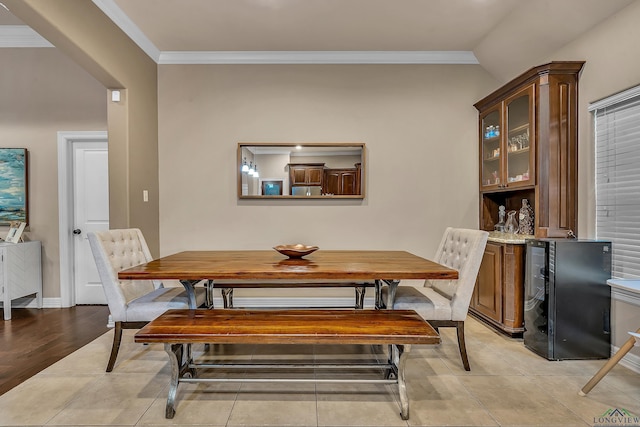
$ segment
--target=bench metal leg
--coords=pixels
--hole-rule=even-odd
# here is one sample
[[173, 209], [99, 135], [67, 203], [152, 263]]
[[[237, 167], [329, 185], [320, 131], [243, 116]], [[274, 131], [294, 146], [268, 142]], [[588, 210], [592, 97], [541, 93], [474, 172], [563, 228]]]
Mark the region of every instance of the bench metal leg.
[[398, 351], [399, 356], [398, 369], [398, 376], [397, 380], [400, 399], [401, 409], [400, 415], [403, 420], [409, 420], [409, 400], [407, 394], [405, 376], [405, 366], [411, 346], [409, 345], [395, 345]]
[[168, 354], [171, 368], [170, 384], [165, 412], [166, 419], [172, 419], [175, 414], [175, 409], [177, 390], [181, 378], [196, 378], [197, 372], [192, 356], [192, 344], [176, 344], [164, 343], [165, 352]]
[[[389, 346], [389, 362], [383, 365], [375, 364], [337, 364], [313, 365], [295, 364], [291, 365], [281, 364], [195, 364], [192, 358], [191, 344], [177, 344], [165, 343], [164, 348], [169, 357], [171, 372], [165, 414], [166, 419], [173, 419], [176, 411], [176, 400], [178, 388], [180, 382], [198, 383], [203, 382], [329, 382], [343, 383], [345, 382], [364, 383], [397, 384], [400, 403], [400, 415], [403, 420], [409, 420], [409, 402], [406, 385], [405, 368], [411, 346], [395, 344]], [[314, 368], [351, 369], [355, 368], [366, 369], [377, 367], [385, 367], [385, 379], [373, 380], [366, 379], [316, 378], [255, 378], [251, 377], [233, 378], [197, 378], [196, 367], [217, 368], [225, 367], [231, 369], [236, 368], [245, 369], [258, 368], [262, 369], [275, 368], [281, 369], [288, 366], [298, 368]], [[398, 363], [394, 363], [397, 357]], [[392, 374], [395, 378], [391, 379]]]
[[169, 357], [171, 368], [170, 384], [165, 412], [165, 417], [168, 419], [172, 419], [175, 414], [175, 402], [181, 369], [180, 364], [182, 357], [182, 344], [173, 344], [165, 343], [164, 347]]

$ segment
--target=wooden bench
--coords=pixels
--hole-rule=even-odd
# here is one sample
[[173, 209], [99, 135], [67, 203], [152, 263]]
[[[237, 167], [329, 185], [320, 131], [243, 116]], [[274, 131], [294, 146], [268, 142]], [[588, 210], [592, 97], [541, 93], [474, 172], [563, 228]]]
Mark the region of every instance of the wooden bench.
[[[389, 349], [386, 363], [351, 363], [340, 365], [340, 369], [381, 369], [381, 379], [356, 379], [349, 382], [397, 384], [400, 398], [401, 417], [406, 420], [409, 416], [409, 403], [406, 390], [404, 367], [412, 344], [436, 344], [440, 342], [439, 334], [413, 310], [213, 310], [199, 309], [195, 310], [169, 310], [142, 328], [135, 336], [135, 343], [163, 343], [171, 363], [171, 377], [165, 414], [166, 418], [174, 418], [176, 393], [180, 382], [230, 381], [251, 382], [251, 378], [243, 377], [235, 378], [200, 378], [200, 368], [238, 368], [245, 369], [253, 367], [282, 369], [282, 365], [230, 364], [196, 364], [192, 358], [191, 344], [197, 343], [212, 344], [332, 344], [387, 345]], [[343, 382], [347, 380], [326, 378], [319, 379], [315, 378], [271, 379], [280, 382]], [[309, 365], [297, 365], [312, 368], [322, 367], [322, 364], [313, 363]]]
[[221, 290], [224, 308], [233, 308], [233, 290], [239, 288], [243, 289], [268, 288], [348, 288], [354, 288], [355, 292], [355, 303], [353, 308], [360, 309], [364, 308], [364, 301], [366, 288], [371, 288], [377, 285], [373, 282], [354, 282], [334, 281], [332, 282], [324, 281], [253, 281], [208, 280], [207, 285], [209, 292], [209, 301], [213, 301], [213, 289], [217, 288]]

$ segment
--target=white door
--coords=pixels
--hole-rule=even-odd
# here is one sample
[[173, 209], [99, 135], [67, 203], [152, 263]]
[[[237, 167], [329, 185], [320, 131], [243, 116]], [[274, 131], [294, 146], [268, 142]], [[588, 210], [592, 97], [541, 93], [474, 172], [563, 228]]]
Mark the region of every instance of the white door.
[[73, 142], [73, 188], [74, 260], [75, 304], [106, 304], [104, 293], [87, 238], [87, 232], [107, 230], [109, 226], [108, 152], [107, 142]]

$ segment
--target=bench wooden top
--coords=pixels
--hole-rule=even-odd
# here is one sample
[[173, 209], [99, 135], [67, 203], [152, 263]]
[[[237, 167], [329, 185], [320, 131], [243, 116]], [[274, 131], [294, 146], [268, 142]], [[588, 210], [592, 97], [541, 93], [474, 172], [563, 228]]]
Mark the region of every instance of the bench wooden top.
[[333, 280], [338, 281], [424, 279], [458, 279], [458, 271], [404, 251], [323, 250], [317, 251], [301, 259], [289, 259], [275, 251], [236, 250], [238, 251], [186, 251], [160, 258], [119, 272], [117, 277], [121, 280], [160, 280], [164, 279], [195, 280], [211, 279], [216, 280]]
[[167, 311], [137, 332], [135, 336], [135, 342], [146, 343], [234, 343], [257, 344], [436, 344], [441, 341], [437, 332], [413, 310], [263, 310], [199, 309], [195, 310], [181, 309]]

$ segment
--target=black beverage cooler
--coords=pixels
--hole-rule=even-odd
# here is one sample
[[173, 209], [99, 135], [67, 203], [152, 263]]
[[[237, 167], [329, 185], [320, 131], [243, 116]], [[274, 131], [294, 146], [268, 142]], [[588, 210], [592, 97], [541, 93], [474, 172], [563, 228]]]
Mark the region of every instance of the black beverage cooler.
[[610, 357], [610, 288], [606, 282], [611, 276], [611, 242], [588, 240], [566, 239], [533, 239], [526, 242], [526, 263], [524, 315], [525, 322], [524, 345], [536, 353], [550, 360], [579, 359], [598, 359]]

